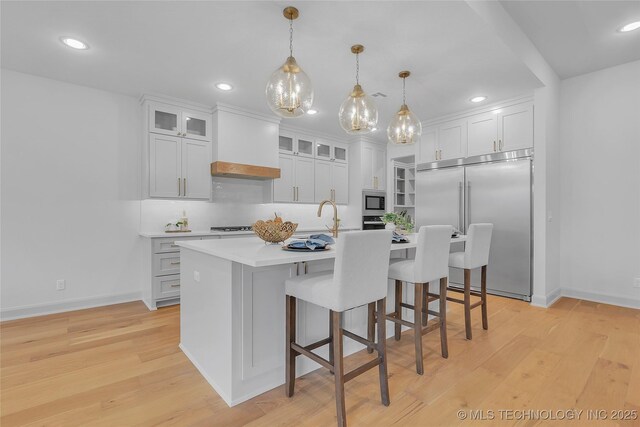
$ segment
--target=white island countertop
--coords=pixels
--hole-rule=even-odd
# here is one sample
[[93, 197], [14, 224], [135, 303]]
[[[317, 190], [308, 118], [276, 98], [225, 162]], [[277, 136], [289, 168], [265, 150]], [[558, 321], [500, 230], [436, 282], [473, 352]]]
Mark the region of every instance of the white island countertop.
[[[170, 238], [191, 237], [214, 236], [234, 236], [241, 235], [252, 236], [256, 234], [252, 231], [216, 231], [206, 230], [198, 231], [194, 230], [190, 232], [172, 232], [168, 233], [163, 231], [145, 231], [139, 232], [140, 236], [148, 238]], [[296, 234], [315, 233], [327, 233], [327, 229], [315, 228], [300, 228], [296, 230]], [[352, 227], [346, 226], [340, 228], [340, 231], [351, 231], [358, 230], [361, 228], [353, 226]]]
[[[296, 252], [283, 250], [280, 244], [266, 244], [257, 237], [248, 237], [240, 239], [179, 241], [175, 243], [180, 247], [253, 267], [260, 267], [335, 258], [336, 252], [335, 246], [331, 246], [328, 250], [322, 251]], [[392, 244], [391, 251], [416, 248], [417, 242], [417, 233], [406, 236], [410, 239], [409, 243]], [[452, 238], [451, 243], [466, 241], [466, 236], [462, 235], [456, 238]]]

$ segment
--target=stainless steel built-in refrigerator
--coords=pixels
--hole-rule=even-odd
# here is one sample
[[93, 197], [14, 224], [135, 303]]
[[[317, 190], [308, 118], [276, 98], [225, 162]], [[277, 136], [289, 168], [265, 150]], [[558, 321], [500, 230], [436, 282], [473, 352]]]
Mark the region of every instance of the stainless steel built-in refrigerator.
[[[487, 292], [529, 301], [531, 296], [532, 242], [531, 238], [532, 154], [531, 150], [520, 151], [418, 165], [416, 180], [416, 223], [418, 227], [424, 225], [450, 224], [465, 233], [471, 223], [494, 223], [489, 262], [487, 270]], [[457, 269], [451, 269], [450, 282], [454, 285], [463, 283], [463, 273]], [[472, 272], [472, 287], [479, 287], [479, 272]], [[461, 246], [451, 250], [464, 250]]]

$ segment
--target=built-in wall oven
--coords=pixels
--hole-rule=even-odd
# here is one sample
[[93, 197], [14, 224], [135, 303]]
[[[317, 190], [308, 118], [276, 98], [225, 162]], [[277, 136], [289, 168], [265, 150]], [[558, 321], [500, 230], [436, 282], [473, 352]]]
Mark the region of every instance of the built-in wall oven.
[[367, 190], [363, 192], [362, 230], [380, 229], [384, 229], [384, 224], [380, 218], [386, 211], [386, 206], [385, 202], [386, 194], [384, 191], [377, 191]]

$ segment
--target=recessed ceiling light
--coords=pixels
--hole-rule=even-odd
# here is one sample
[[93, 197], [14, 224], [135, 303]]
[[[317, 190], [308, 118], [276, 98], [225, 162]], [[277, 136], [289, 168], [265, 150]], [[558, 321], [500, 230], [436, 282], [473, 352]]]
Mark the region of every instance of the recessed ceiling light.
[[628, 32], [633, 31], [639, 28], [640, 28], [640, 21], [636, 21], [625, 25], [619, 29], [619, 32]]
[[478, 103], [486, 100], [488, 98], [485, 96], [475, 96], [477, 97], [472, 97], [469, 102]]
[[313, 109], [309, 109], [308, 111], [307, 109], [307, 114], [312, 115], [313, 115], [317, 114], [317, 110]]
[[85, 43], [79, 40], [73, 38], [67, 37], [61, 37], [60, 39], [62, 43], [69, 47], [80, 50], [85, 50], [89, 48], [89, 46]]
[[225, 91], [229, 91], [233, 89], [233, 86], [227, 83], [224, 83], [220, 82], [222, 83], [218, 83], [214, 86], [220, 90]]

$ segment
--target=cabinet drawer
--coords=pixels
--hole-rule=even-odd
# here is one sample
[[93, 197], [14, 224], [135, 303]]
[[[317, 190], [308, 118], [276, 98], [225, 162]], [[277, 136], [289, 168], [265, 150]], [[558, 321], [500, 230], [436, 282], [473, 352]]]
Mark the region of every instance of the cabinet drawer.
[[176, 241], [189, 240], [200, 240], [200, 237], [177, 237], [173, 238], [163, 238], [153, 239], [153, 254], [175, 252], [179, 252], [179, 247], [175, 243]]
[[153, 255], [153, 276], [163, 276], [173, 274], [180, 274], [180, 252], [172, 252], [174, 253], [156, 254]]
[[180, 293], [180, 274], [165, 276], [161, 277], [157, 277], [153, 279], [153, 298], [156, 300], [162, 299], [179, 297]]

